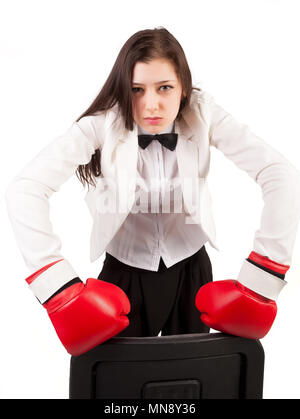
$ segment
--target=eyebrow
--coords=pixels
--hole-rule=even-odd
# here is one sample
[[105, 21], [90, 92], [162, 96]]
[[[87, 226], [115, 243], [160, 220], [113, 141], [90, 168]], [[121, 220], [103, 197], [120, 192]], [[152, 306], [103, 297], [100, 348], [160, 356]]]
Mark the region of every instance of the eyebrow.
[[[176, 80], [162, 80], [164, 81], [160, 81], [153, 84], [160, 84], [168, 82], [176, 82]], [[134, 85], [144, 85], [143, 83], [135, 82], [131, 83]]]

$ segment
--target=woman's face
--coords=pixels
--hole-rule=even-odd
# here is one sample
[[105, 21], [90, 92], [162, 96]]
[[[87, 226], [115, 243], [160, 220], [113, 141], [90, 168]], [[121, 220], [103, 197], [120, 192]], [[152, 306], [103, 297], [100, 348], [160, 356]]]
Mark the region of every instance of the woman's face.
[[[136, 123], [145, 130], [152, 134], [159, 133], [172, 124], [178, 113], [180, 105], [183, 95], [181, 83], [176, 74], [172, 63], [166, 59], [152, 59], [149, 63], [137, 62], [134, 67], [132, 81], [132, 94], [133, 116]], [[150, 119], [156, 117], [160, 119]]]

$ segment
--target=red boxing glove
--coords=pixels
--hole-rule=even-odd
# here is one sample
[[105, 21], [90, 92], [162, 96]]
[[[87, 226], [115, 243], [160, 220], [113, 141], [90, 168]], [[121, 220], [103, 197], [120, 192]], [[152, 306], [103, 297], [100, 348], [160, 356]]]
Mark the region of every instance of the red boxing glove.
[[201, 320], [207, 325], [212, 328], [223, 332], [248, 338], [259, 339], [266, 335], [273, 323], [277, 312], [277, 307], [275, 301], [263, 297], [248, 289], [238, 282], [233, 280], [226, 280], [208, 283], [199, 289], [196, 298], [196, 307], [201, 313]]
[[130, 303], [125, 293], [117, 286], [98, 279], [88, 278], [86, 284], [82, 283], [77, 283], [65, 289], [53, 297], [43, 305], [47, 310], [50, 319], [54, 327], [59, 338], [66, 349], [71, 355], [78, 356], [88, 351], [96, 346], [118, 334], [129, 325], [129, 321], [126, 315], [130, 312]]
[[277, 306], [275, 300], [282, 288], [286, 283], [282, 278], [290, 266], [279, 264], [269, 259], [254, 252], [252, 252], [244, 264], [239, 275], [238, 281], [230, 280], [211, 282], [200, 288], [196, 296], [195, 304], [197, 308], [201, 313], [201, 319], [205, 324], [214, 329], [227, 333], [247, 338], [260, 339], [266, 335], [270, 329], [275, 319], [277, 311]]

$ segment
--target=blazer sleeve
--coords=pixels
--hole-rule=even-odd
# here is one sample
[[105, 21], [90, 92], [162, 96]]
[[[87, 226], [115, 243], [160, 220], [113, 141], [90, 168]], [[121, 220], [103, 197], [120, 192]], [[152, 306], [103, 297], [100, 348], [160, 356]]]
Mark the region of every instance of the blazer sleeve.
[[247, 125], [239, 122], [229, 113], [216, 103], [212, 97], [204, 94], [199, 100], [199, 105], [207, 108], [205, 113], [208, 117], [210, 144], [217, 148], [239, 168], [244, 171], [260, 186], [264, 203], [261, 217], [260, 228], [255, 233], [254, 237], [253, 250], [261, 255], [265, 256], [278, 263], [286, 265], [290, 265], [294, 243], [296, 236], [300, 215], [300, 173], [287, 159], [251, 131]]
[[34, 157], [8, 185], [6, 192], [6, 200], [8, 213], [17, 243], [26, 264], [29, 269], [31, 280], [27, 281], [35, 296], [43, 303], [59, 289], [72, 279], [78, 276], [71, 265], [61, 254], [61, 239], [54, 233], [50, 218], [49, 200], [53, 193], [59, 191], [60, 186], [70, 178], [75, 173], [78, 166], [89, 163], [96, 149], [101, 149], [103, 135], [102, 130], [104, 115], [82, 117], [78, 122], [74, 122], [64, 134], [55, 139]]

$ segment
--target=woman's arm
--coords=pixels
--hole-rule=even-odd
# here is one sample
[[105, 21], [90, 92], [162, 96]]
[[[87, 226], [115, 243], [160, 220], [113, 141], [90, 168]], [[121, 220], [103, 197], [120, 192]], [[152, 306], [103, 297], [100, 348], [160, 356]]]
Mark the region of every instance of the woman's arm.
[[300, 214], [300, 174], [294, 166], [277, 151], [260, 138], [250, 131], [248, 126], [239, 122], [221, 107], [211, 100], [209, 104], [211, 118], [210, 125], [210, 143], [217, 148], [239, 168], [244, 171], [261, 187], [264, 204], [261, 219], [260, 229], [255, 234], [253, 249], [256, 252], [282, 264], [289, 265], [291, 261], [293, 244], [295, 240]]
[[200, 319], [211, 327], [224, 332], [255, 339], [260, 339], [268, 332], [274, 321], [277, 311], [276, 300], [280, 292], [286, 283], [284, 279], [292, 258], [292, 251], [297, 231], [300, 215], [300, 173], [283, 156], [250, 131], [247, 125], [238, 122], [234, 117], [214, 102], [213, 98], [203, 96], [199, 101], [199, 107], [205, 107], [203, 114], [209, 115], [208, 125], [210, 129], [210, 143], [217, 148], [238, 167], [243, 170], [261, 187], [264, 204], [262, 213], [260, 229], [256, 231], [253, 246], [253, 250], [243, 263], [237, 281], [232, 280], [218, 281], [207, 284], [198, 291], [196, 299], [196, 306], [202, 314]]
[[[16, 240], [26, 264], [30, 270], [29, 285], [34, 293], [41, 303], [45, 301], [68, 282], [78, 276], [70, 264], [61, 253], [61, 240], [53, 231], [50, 219], [50, 212], [49, 199], [53, 193], [58, 191], [61, 185], [69, 179], [76, 171], [79, 165], [87, 164], [90, 160], [96, 149], [102, 147], [102, 134], [101, 129], [104, 124], [104, 115], [84, 117], [74, 124], [62, 135], [57, 138], [48, 145], [30, 162], [23, 169], [12, 181], [9, 185], [6, 192], [6, 199], [9, 217], [11, 221]], [[34, 281], [30, 280], [34, 277]]]

